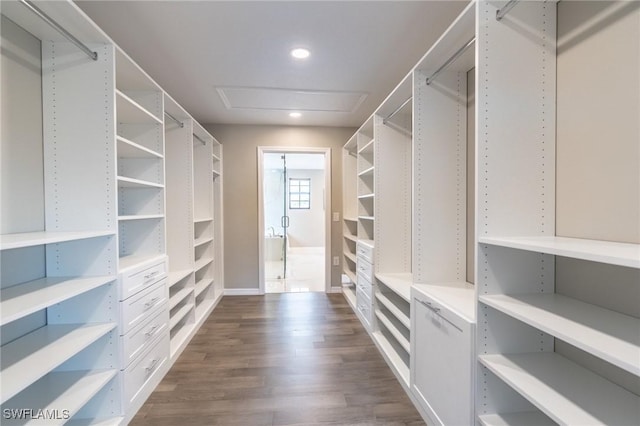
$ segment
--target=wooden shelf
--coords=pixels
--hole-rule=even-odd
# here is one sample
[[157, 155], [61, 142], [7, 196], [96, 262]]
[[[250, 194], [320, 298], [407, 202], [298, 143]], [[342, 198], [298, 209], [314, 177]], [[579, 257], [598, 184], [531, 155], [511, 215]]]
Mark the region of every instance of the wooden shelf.
[[159, 153], [134, 142], [127, 139], [121, 136], [116, 136], [117, 144], [117, 150], [118, 158], [153, 158], [162, 159], [165, 157]]
[[355, 242], [357, 242], [357, 236], [350, 234], [345, 233], [344, 235], [343, 233], [343, 237], [348, 240]]
[[190, 275], [193, 271], [194, 270], [188, 269], [184, 269], [186, 270], [181, 270], [170, 272], [169, 271], [167, 283], [168, 281], [168, 287], [170, 288], [182, 280]]
[[631, 244], [594, 240], [560, 237], [543, 237], [479, 237], [480, 243], [549, 254], [627, 267], [640, 268], [640, 244]]
[[163, 124], [163, 121], [158, 118], [142, 106], [121, 91], [116, 89], [116, 115], [118, 123], [137, 124]]
[[409, 302], [411, 301], [411, 287], [413, 284], [412, 277], [412, 273], [395, 273], [393, 274], [376, 274], [375, 277], [379, 280], [392, 291], [397, 294], [406, 301]]
[[484, 426], [556, 426], [557, 424], [540, 412], [513, 412], [515, 413], [492, 414], [478, 416], [480, 423]]
[[403, 312], [387, 297], [382, 293], [376, 290], [375, 295], [376, 299], [383, 305], [409, 330], [411, 328], [410, 324], [411, 322], [409, 316]]
[[402, 333], [397, 327], [383, 312], [376, 308], [375, 313], [377, 318], [387, 329], [405, 351], [410, 355], [410, 343], [408, 339], [406, 339]]
[[636, 375], [640, 375], [640, 319], [618, 313], [557, 294], [526, 294], [522, 295], [495, 295], [478, 297], [481, 302], [564, 341]]
[[207, 258], [203, 258], [195, 262], [195, 266], [194, 270], [197, 271], [198, 271], [209, 264], [213, 262], [214, 259], [211, 257]]
[[354, 311], [355, 313], [356, 309], [356, 296], [355, 289], [352, 287], [343, 287], [343, 293], [349, 304]]
[[213, 237], [205, 236], [206, 237], [201, 237], [194, 240], [194, 247], [198, 247], [205, 244], [213, 241], [214, 240]]
[[375, 198], [375, 194], [373, 193], [369, 193], [371, 194], [366, 194], [358, 196], [358, 199], [363, 200], [372, 200]]
[[169, 310], [171, 310], [172, 309], [179, 304], [192, 293], [194, 289], [190, 287], [185, 287], [177, 292], [171, 296], [170, 295]]
[[117, 279], [113, 276], [100, 276], [98, 277], [47, 277], [24, 283], [0, 290], [0, 326], [18, 319], [96, 288], [110, 283]]
[[640, 398], [619, 386], [553, 352], [501, 355], [479, 355], [480, 362], [556, 422], [561, 424], [576, 425], [597, 424], [626, 425], [637, 424], [640, 404]]
[[5, 250], [50, 244], [61, 243], [99, 237], [113, 236], [116, 234], [111, 231], [94, 231], [64, 232], [40, 231], [38, 232], [31, 232], [0, 235], [0, 250]]
[[159, 214], [155, 214], [153, 215], [124, 215], [118, 216], [118, 221], [124, 222], [125, 221], [145, 220], [156, 219], [163, 219], [165, 215]]
[[358, 177], [372, 176], [375, 168], [376, 167], [372, 166], [358, 173]]
[[195, 286], [195, 292], [194, 290], [195, 298], [199, 296], [211, 286], [214, 282], [215, 281], [211, 278], [203, 278], [203, 279], [197, 282]]
[[356, 276], [354, 272], [348, 269], [345, 269], [344, 272], [349, 278], [353, 284], [354, 283], [356, 282]]
[[381, 351], [388, 362], [403, 382], [404, 386], [408, 389], [410, 380], [409, 368], [400, 357], [397, 353], [395, 349], [384, 335], [379, 331], [372, 333], [374, 340], [381, 350]]
[[357, 222], [358, 220], [358, 218], [356, 217], [350, 217], [344, 216], [343, 219], [344, 221], [353, 222]]
[[[117, 375], [117, 370], [74, 371], [52, 372], [36, 382], [27, 390], [19, 394], [3, 405], [3, 409], [19, 409], [48, 410], [52, 411], [64, 409], [69, 411], [69, 416], [73, 417], [83, 406]], [[42, 419], [33, 419], [29, 421], [24, 419], [8, 420], [4, 419], [2, 425], [35, 425], [42, 424]], [[47, 425], [59, 425], [66, 424], [67, 419], [47, 419]]]
[[350, 260], [355, 263], [356, 263], [356, 257], [353, 253], [347, 252], [345, 250], [344, 254], [345, 258], [349, 259]]
[[107, 324], [71, 325], [49, 325], [40, 328], [3, 346], [3, 354], [1, 362], [1, 368], [3, 384], [0, 390], [0, 402], [3, 403], [41, 378], [55, 368], [115, 328], [116, 323], [105, 323]]
[[170, 322], [170, 330], [174, 328], [177, 324], [179, 324], [181, 320], [185, 318], [185, 317], [189, 312], [195, 308], [195, 304], [186, 304], [180, 308], [177, 312], [171, 315]]
[[368, 142], [361, 148], [358, 150], [358, 154], [371, 153], [373, 153], [374, 143], [374, 139], [373, 139]]
[[121, 176], [117, 176], [117, 183], [119, 188], [162, 188], [166, 187], [162, 184], [132, 178]]
[[194, 223], [196, 224], [201, 223], [214, 221], [212, 217], [202, 217], [200, 218], [194, 218]]

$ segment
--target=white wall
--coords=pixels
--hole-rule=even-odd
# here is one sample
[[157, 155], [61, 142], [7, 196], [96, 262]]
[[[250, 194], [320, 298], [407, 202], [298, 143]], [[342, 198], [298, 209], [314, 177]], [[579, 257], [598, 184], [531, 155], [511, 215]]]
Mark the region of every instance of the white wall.
[[310, 209], [289, 209], [288, 214], [290, 218], [290, 226], [288, 230], [289, 244], [290, 247], [320, 247], [324, 246], [325, 238], [325, 217], [324, 194], [325, 190], [324, 185], [324, 170], [290, 170], [288, 173], [288, 178], [311, 178], [311, 198]]

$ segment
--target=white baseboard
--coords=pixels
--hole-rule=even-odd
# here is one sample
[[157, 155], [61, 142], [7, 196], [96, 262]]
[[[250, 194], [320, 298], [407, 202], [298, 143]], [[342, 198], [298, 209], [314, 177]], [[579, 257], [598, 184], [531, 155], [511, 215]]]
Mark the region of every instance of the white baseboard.
[[242, 296], [257, 295], [261, 295], [260, 290], [259, 288], [239, 288], [235, 289], [225, 289], [224, 291], [224, 295], [227, 296]]

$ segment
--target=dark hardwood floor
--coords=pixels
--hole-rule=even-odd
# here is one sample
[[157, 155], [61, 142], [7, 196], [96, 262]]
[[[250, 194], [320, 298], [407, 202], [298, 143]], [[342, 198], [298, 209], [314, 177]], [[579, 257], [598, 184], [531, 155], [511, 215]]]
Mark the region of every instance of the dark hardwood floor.
[[131, 425], [233, 425], [254, 426], [317, 425], [424, 425], [423, 421], [364, 329], [341, 294], [307, 293], [285, 293], [262, 296], [224, 297], [218, 306], [132, 421]]

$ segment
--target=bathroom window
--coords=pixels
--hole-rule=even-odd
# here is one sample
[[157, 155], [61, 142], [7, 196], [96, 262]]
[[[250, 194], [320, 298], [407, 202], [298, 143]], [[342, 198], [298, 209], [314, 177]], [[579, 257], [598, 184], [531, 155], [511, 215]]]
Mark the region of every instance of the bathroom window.
[[289, 183], [289, 209], [310, 209], [310, 178], [290, 178]]

